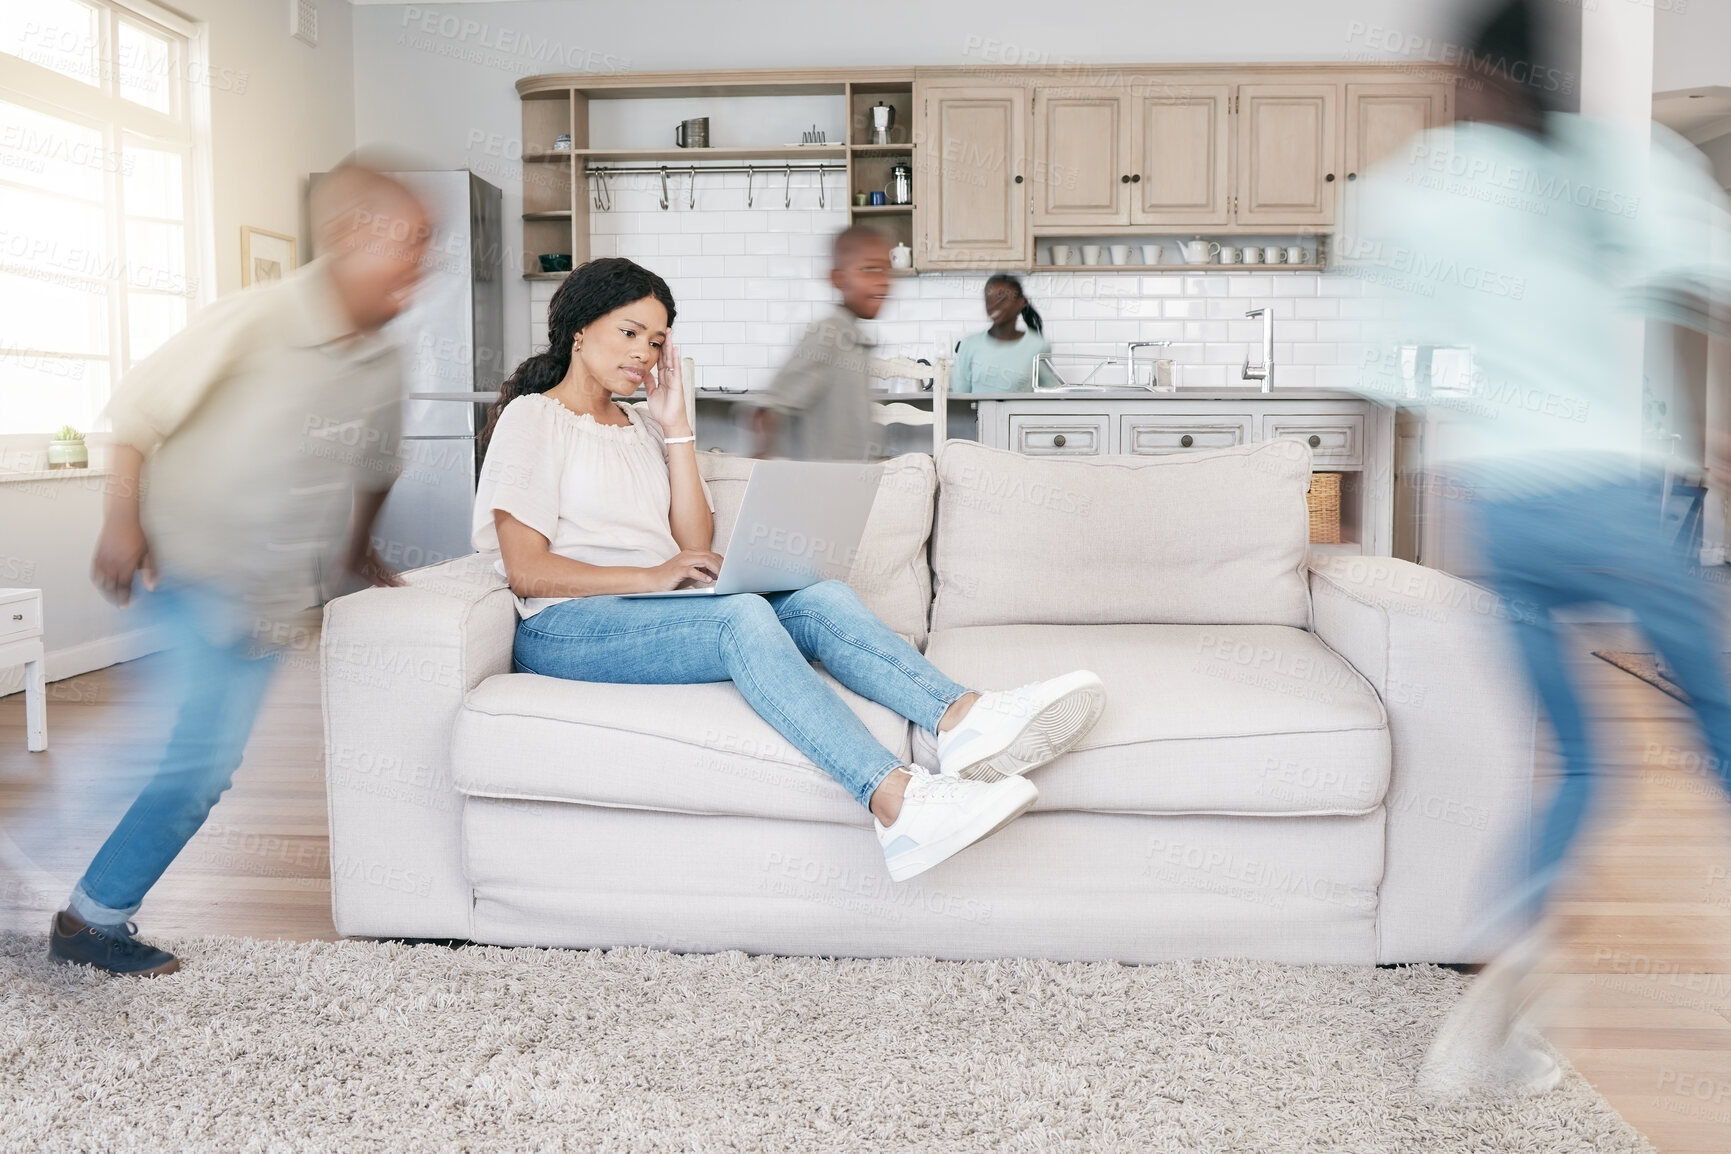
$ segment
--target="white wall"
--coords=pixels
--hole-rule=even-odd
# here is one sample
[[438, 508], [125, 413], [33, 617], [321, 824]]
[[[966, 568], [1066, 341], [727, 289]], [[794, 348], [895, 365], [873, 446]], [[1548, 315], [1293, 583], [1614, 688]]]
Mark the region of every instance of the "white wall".
[[1662, 92], [1716, 85], [1731, 85], [1731, 3], [1726, 0], [1650, 0], [1644, 6], [1653, 10], [1653, 91]]
[[312, 48], [289, 36], [286, 0], [174, 0], [174, 7], [189, 18], [208, 24], [212, 72], [218, 78], [211, 91], [215, 258], [218, 296], [240, 288], [240, 229], [244, 224], [299, 237], [298, 258], [305, 261], [308, 247], [302, 202], [306, 173], [329, 168], [355, 148], [353, 10], [345, 0], [315, 0], [319, 11], [319, 44]]

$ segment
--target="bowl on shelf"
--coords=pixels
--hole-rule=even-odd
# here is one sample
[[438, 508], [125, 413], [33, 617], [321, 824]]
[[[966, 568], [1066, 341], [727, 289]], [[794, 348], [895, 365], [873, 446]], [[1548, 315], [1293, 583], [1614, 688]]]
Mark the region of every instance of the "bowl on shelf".
[[570, 272], [572, 268], [572, 254], [548, 253], [538, 255], [541, 272], [548, 273]]

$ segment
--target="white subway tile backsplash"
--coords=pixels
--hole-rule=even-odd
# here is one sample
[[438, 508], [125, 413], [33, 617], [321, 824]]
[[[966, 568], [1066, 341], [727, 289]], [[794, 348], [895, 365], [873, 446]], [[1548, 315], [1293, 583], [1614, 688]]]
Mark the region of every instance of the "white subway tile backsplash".
[[680, 259], [678, 266], [678, 274], [681, 279], [717, 277], [724, 275], [725, 258], [721, 256], [687, 256]]
[[1228, 283], [1228, 296], [1234, 298], [1265, 298], [1273, 296], [1273, 278], [1265, 275], [1247, 275], [1226, 278]]
[[754, 238], [758, 234], [741, 234], [722, 232], [702, 234], [700, 239], [701, 247], [700, 251], [705, 255], [725, 256], [744, 253], [747, 238]]
[[1299, 319], [1333, 319], [1339, 316], [1339, 301], [1334, 299], [1300, 299], [1293, 302], [1294, 314]]
[[768, 275], [768, 257], [760, 255], [740, 255], [724, 255], [723, 260], [727, 276], [738, 278], [760, 278]]
[[786, 255], [790, 250], [789, 239], [790, 235], [808, 235], [764, 231], [766, 232], [747, 234], [743, 239], [743, 252], [755, 255]]
[[741, 298], [731, 298], [723, 301], [723, 319], [728, 322], [767, 322], [769, 302], [763, 299]]
[[1277, 364], [1275, 374], [1277, 391], [1281, 388], [1309, 388], [1315, 385], [1315, 371], [1313, 366], [1305, 364]]
[[750, 323], [745, 326], [744, 340], [768, 348], [785, 346], [793, 344], [796, 336], [791, 325], [784, 323]]
[[1361, 327], [1357, 321], [1334, 321], [1320, 320], [1316, 323], [1316, 338], [1321, 341], [1357, 341], [1361, 334]]
[[745, 278], [744, 291], [749, 298], [766, 301], [776, 299], [790, 299], [793, 295], [788, 280], [771, 277], [763, 278]]
[[678, 323], [682, 325], [687, 321], [698, 323], [718, 322], [724, 319], [724, 301], [694, 295], [681, 298], [676, 295], [676, 302], [678, 313]]
[[740, 211], [729, 211], [724, 214], [722, 231], [733, 233], [754, 233], [768, 231], [768, 214], [760, 208]]
[[[765, 172], [753, 182], [753, 208], [745, 208], [745, 176], [700, 174], [695, 209], [689, 207], [688, 175], [669, 170], [669, 209], [661, 209], [659, 176], [621, 178], [613, 184], [614, 209], [591, 214], [591, 254], [635, 258], [667, 277], [680, 306], [678, 344], [702, 364], [702, 383], [718, 387], [763, 387], [783, 364], [811, 320], [835, 306], [835, 291], [828, 281], [832, 240], [848, 219], [838, 180], [831, 178], [819, 209], [817, 183], [808, 175], [795, 175], [792, 209], [782, 208], [782, 182]], [[1352, 360], [1365, 323], [1379, 317], [1379, 304], [1356, 278], [1308, 273], [1210, 271], [1163, 274], [1122, 273], [1106, 268], [1044, 268], [1020, 275], [1025, 293], [1046, 321], [1046, 334], [1060, 353], [1121, 356], [1126, 340], [1167, 340], [1186, 387], [1236, 386], [1239, 364], [1260, 338], [1260, 323], [1242, 317], [1248, 307], [1270, 307], [1275, 317], [1280, 384], [1287, 387], [1321, 385], [1357, 376]], [[864, 325], [884, 355], [930, 356], [936, 345], [988, 327], [982, 296], [987, 273], [928, 272], [895, 282], [881, 317]], [[531, 340], [546, 343], [545, 308], [558, 282], [530, 282]]]
[[799, 295], [793, 289], [794, 284], [811, 280], [810, 258], [787, 256], [768, 256], [767, 261], [767, 276], [787, 287], [789, 296]]
[[1302, 365], [1324, 365], [1337, 363], [1339, 355], [1336, 344], [1326, 343], [1307, 342], [1294, 345], [1289, 362]]

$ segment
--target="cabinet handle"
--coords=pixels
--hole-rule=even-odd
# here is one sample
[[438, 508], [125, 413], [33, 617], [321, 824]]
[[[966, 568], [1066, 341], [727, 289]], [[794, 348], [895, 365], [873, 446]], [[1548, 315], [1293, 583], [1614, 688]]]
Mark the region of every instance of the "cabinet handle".
[[1348, 174], [1346, 179], [1350, 182], [1352, 181], [1356, 181], [1358, 175], [1354, 172]]
[[23, 621], [23, 614], [19, 613], [14, 613], [11, 618], [14, 621]]
[[1130, 183], [1131, 177], [1127, 174], [1123, 174], [1121, 177], [1121, 183], [1127, 184]]
[[1139, 183], [1141, 178], [1139, 173], [1135, 174], [1132, 174], [1130, 179], [1132, 183]]
[[1312, 434], [1307, 439], [1308, 445], [1313, 448], [1319, 447], [1321, 443], [1321, 439], [1318, 435]]
[[1335, 174], [1331, 173], [1327, 173], [1325, 177], [1325, 182], [1335, 182]]
[[1067, 442], [1066, 438], [1064, 434], [1056, 434], [1053, 439], [1054, 446], [1060, 448], [1065, 446]]
[[1183, 434], [1180, 439], [1180, 445], [1187, 448], [1193, 446], [1194, 442], [1193, 436], [1189, 434]]
[[1014, 183], [1019, 184], [1023, 183], [1023, 177], [1020, 175], [1016, 175], [1014, 178]]

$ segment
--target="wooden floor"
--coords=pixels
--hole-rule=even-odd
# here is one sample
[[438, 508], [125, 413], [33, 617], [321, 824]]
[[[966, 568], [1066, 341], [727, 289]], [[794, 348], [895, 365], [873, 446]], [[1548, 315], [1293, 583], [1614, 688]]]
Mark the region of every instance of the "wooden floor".
[[[1618, 771], [1583, 853], [1585, 865], [1561, 904], [1563, 939], [1546, 967], [1552, 975], [1536, 1014], [1550, 1037], [1618, 1109], [1666, 1154], [1720, 1154], [1731, 1149], [1731, 812], [1699, 757], [1685, 712], [1677, 702], [1587, 654], [1590, 647], [1640, 647], [1608, 627], [1578, 630], [1572, 651]], [[332, 938], [316, 668], [302, 662], [279, 675], [234, 787], [149, 898], [139, 917], [148, 934], [214, 933], [296, 939]], [[25, 755], [21, 694], [0, 700], [0, 924], [41, 926], [137, 790], [138, 755], [163, 738], [163, 716], [153, 702], [162, 659], [152, 658], [51, 685], [49, 752]]]

